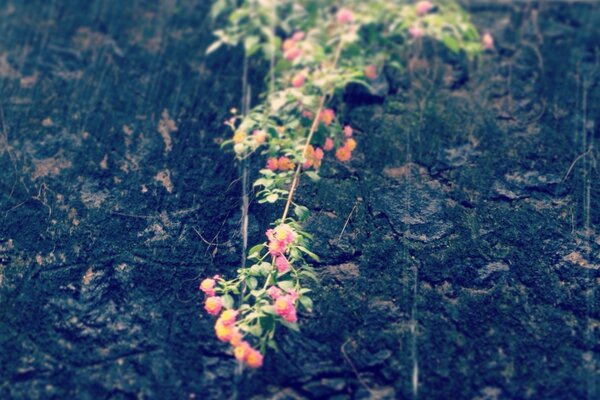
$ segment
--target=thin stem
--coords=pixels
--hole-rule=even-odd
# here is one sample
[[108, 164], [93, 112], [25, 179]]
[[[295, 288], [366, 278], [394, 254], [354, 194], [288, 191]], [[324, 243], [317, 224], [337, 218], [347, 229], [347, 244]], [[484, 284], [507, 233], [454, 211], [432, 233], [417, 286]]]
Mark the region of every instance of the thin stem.
[[[307, 151], [313, 136], [319, 124], [322, 111], [329, 93], [326, 92], [321, 96], [318, 108], [302, 152], [302, 159], [306, 156]], [[296, 188], [299, 182], [299, 178], [302, 167], [302, 163], [299, 163], [295, 171], [286, 203], [283, 214], [281, 219], [281, 223], [284, 223], [290, 208]], [[336, 51], [332, 68], [335, 69], [339, 60], [344, 43], [341, 37]]]

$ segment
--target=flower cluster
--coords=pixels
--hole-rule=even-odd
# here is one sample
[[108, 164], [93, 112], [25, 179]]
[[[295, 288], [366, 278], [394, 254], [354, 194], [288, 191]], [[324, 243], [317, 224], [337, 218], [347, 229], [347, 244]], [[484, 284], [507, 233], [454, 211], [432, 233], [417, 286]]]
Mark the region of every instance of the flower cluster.
[[235, 357], [238, 361], [243, 362], [251, 368], [257, 368], [263, 365], [263, 356], [261, 352], [251, 347], [249, 343], [245, 340], [242, 331], [236, 326], [236, 322], [239, 312], [232, 309], [226, 309], [222, 311], [224, 304], [223, 298], [216, 295], [215, 287], [220, 277], [216, 277], [204, 279], [201, 283], [199, 288], [206, 296], [204, 309], [210, 314], [214, 316], [220, 315], [216, 321], [214, 327], [217, 338], [221, 341], [230, 344], [233, 348]]
[[[261, 366], [267, 347], [277, 349], [275, 332], [278, 325], [297, 331], [299, 310], [312, 311], [312, 303], [306, 281], [318, 281], [308, 259], [318, 261], [318, 257], [307, 248], [311, 235], [302, 231], [301, 223], [308, 218], [309, 209], [292, 201], [301, 175], [317, 181], [320, 168], [333, 155], [339, 162], [348, 162], [357, 148], [356, 130], [335, 112], [335, 105], [344, 89], [350, 83], [363, 85], [369, 89], [383, 77], [384, 68], [400, 64], [389, 57], [406, 55], [402, 48], [425, 36], [434, 38], [454, 52], [463, 51], [470, 56], [484, 49], [493, 50], [494, 40], [488, 33], [481, 38], [464, 12], [451, 0], [438, 1], [384, 0], [346, 0], [341, 8], [332, 7], [329, 1], [299, 2], [295, 0], [242, 0], [238, 2], [217, 1], [212, 13], [218, 17], [227, 7], [223, 4], [242, 4], [228, 11], [227, 26], [214, 32], [218, 39], [206, 52], [213, 52], [222, 44], [243, 44], [247, 58], [261, 52], [270, 63], [268, 92], [263, 94], [261, 103], [239, 115], [235, 109], [226, 123], [232, 130], [232, 136], [221, 145], [232, 145], [238, 161], [256, 154], [262, 156], [260, 176], [254, 183], [259, 203], [285, 201], [283, 214], [266, 233], [267, 240], [249, 249], [246, 265], [241, 265], [233, 279], [227, 280], [217, 276], [203, 280], [199, 288], [205, 295], [204, 307], [207, 313], [216, 317], [215, 332], [218, 339], [231, 345], [236, 359], [253, 368]], [[287, 214], [293, 210], [295, 219]]]

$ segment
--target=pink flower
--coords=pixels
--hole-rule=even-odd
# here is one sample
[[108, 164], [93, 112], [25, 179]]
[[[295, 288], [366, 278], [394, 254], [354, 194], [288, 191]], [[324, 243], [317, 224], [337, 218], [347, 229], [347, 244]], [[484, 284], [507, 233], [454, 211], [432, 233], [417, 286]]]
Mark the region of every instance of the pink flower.
[[377, 67], [374, 65], [370, 65], [366, 67], [365, 68], [364, 73], [367, 78], [373, 80], [377, 78], [378, 74]]
[[291, 295], [287, 295], [278, 298], [275, 302], [275, 309], [276, 313], [282, 317], [282, 318], [288, 322], [297, 322], [297, 312], [296, 308], [294, 304], [295, 300]]
[[293, 303], [290, 297], [291, 296], [286, 295], [278, 298], [275, 302], [275, 309], [277, 314], [281, 316], [284, 316], [288, 314], [294, 307]]
[[258, 368], [262, 366], [263, 362], [263, 356], [259, 351], [254, 349], [250, 349], [246, 357], [246, 363], [249, 367], [254, 368]]
[[314, 157], [319, 163], [320, 165], [320, 162], [323, 158], [324, 157], [324, 153], [322, 149], [318, 147], [317, 147], [314, 152]]
[[252, 350], [248, 342], [244, 341], [237, 346], [235, 346], [234, 351], [234, 355], [237, 360], [241, 362], [245, 361]]
[[286, 39], [282, 44], [282, 49], [284, 52], [296, 47], [296, 41], [292, 39]]
[[204, 292], [207, 296], [214, 296], [215, 294], [214, 287], [216, 283], [214, 279], [207, 278], [202, 281], [199, 287], [200, 290]]
[[346, 125], [343, 130], [345, 137], [349, 138], [353, 136], [353, 128], [351, 126], [347, 125]]
[[290, 312], [283, 316], [284, 320], [285, 320], [288, 322], [293, 323], [297, 322], [297, 311], [295, 307], [291, 309]]
[[292, 301], [293, 302], [295, 302], [299, 297], [299, 295], [297, 291], [293, 289], [292, 289], [288, 291], [288, 295]]
[[490, 50], [494, 49], [494, 39], [492, 35], [488, 32], [487, 32], [483, 35], [482, 40], [482, 44], [484, 49], [486, 50]]
[[280, 256], [275, 259], [275, 263], [276, 267], [280, 274], [284, 274], [290, 270], [290, 264], [286, 257], [282, 256]]
[[253, 132], [253, 136], [255, 140], [258, 144], [262, 144], [265, 143], [267, 136], [266, 132], [265, 132], [262, 130], [254, 130]]
[[271, 286], [267, 291], [268, 295], [274, 300], [275, 300], [282, 296], [282, 290], [276, 286]]
[[206, 299], [204, 308], [209, 314], [214, 315], [218, 315], [221, 310], [223, 306], [222, 300], [220, 297], [212, 296]]
[[354, 21], [354, 15], [352, 11], [346, 8], [341, 8], [337, 13], [336, 18], [338, 22], [343, 24], [348, 23], [350, 23]]
[[286, 246], [284, 242], [276, 240], [274, 240], [268, 243], [269, 254], [272, 256], [277, 257], [281, 255], [285, 252], [286, 248]]
[[299, 88], [303, 86], [305, 82], [306, 78], [304, 74], [303, 73], [299, 73], [295, 75], [292, 80], [292, 86], [296, 88]]
[[333, 149], [334, 145], [334, 143], [332, 139], [328, 137], [328, 138], [325, 139], [325, 142], [323, 148], [325, 151], [329, 151]]
[[302, 112], [302, 116], [308, 119], [313, 119], [314, 115], [311, 111], [305, 110], [303, 111]]
[[301, 54], [301, 50], [297, 47], [292, 47], [284, 52], [284, 56], [288, 61], [292, 61], [299, 57]]
[[276, 171], [278, 168], [278, 159], [274, 157], [272, 157], [267, 160], [266, 168], [272, 171]]
[[423, 33], [423, 31], [420, 27], [416, 26], [411, 26], [408, 30], [410, 35], [414, 38], [416, 39], [422, 37]]
[[302, 31], [298, 31], [294, 33], [292, 37], [292, 40], [296, 42], [303, 40], [305, 37], [305, 33]]
[[233, 310], [225, 310], [222, 314], [220, 318], [221, 322], [222, 321], [223, 325], [228, 326], [233, 325], [236, 321], [237, 315], [237, 311]]
[[419, 1], [416, 5], [416, 11], [419, 16], [422, 16], [426, 14], [433, 9], [434, 5], [429, 1], [423, 0], [425, 1]]
[[333, 109], [326, 109], [322, 112], [321, 117], [321, 119], [326, 126], [328, 126], [332, 123], [335, 118], [335, 113]]
[[285, 224], [281, 224], [272, 230], [272, 236], [277, 240], [282, 241], [286, 244], [290, 244], [295, 240], [297, 235], [294, 231], [289, 225]]

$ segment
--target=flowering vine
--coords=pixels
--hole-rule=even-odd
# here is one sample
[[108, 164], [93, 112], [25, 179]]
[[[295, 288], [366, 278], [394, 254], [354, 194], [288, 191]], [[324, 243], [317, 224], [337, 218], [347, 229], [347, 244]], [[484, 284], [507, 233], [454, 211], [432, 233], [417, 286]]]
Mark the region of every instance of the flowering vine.
[[486, 36], [483, 44], [465, 12], [451, 0], [409, 2], [405, 0], [344, 1], [341, 6], [331, 0], [244, 0], [240, 6], [236, 0], [217, 0], [212, 9], [213, 19], [226, 19], [225, 27], [214, 32], [218, 39], [206, 50], [209, 54], [220, 46], [243, 44], [247, 58], [260, 53], [270, 62], [269, 87], [261, 103], [240, 115], [235, 109], [226, 124], [232, 131], [231, 139], [225, 141], [222, 146], [232, 146], [237, 160], [259, 157], [264, 164], [255, 183], [259, 203], [284, 203], [282, 215], [266, 233], [266, 240], [249, 249], [246, 265], [241, 265], [233, 279], [216, 276], [202, 280], [200, 287], [205, 296], [204, 309], [216, 317], [215, 332], [218, 339], [231, 344], [235, 358], [251, 368], [261, 367], [267, 347], [276, 348], [276, 330], [280, 325], [298, 332], [299, 311], [311, 313], [313, 306], [307, 281], [318, 280], [310, 263], [319, 259], [308, 249], [312, 236], [303, 230], [302, 223], [308, 216], [309, 210], [293, 200], [302, 175], [318, 182], [320, 165], [335, 158], [340, 162], [349, 162], [358, 145], [353, 127], [344, 123], [335, 109], [335, 97], [351, 82], [369, 87], [372, 81], [379, 79], [384, 66], [400, 68], [401, 49], [426, 36], [439, 40], [452, 51], [472, 55], [490, 46], [491, 37]]

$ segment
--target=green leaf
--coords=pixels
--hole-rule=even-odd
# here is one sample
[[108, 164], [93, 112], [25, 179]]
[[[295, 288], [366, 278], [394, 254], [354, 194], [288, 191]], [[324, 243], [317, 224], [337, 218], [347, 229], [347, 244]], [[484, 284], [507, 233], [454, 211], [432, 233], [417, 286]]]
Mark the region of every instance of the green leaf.
[[299, 301], [302, 305], [308, 312], [312, 312], [313, 306], [313, 302], [311, 298], [306, 296], [301, 296], [299, 299]]
[[275, 307], [272, 305], [269, 305], [261, 307], [261, 311], [267, 314], [272, 315], [277, 315], [276, 310], [275, 312]]
[[454, 37], [450, 36], [443, 36], [442, 41], [451, 51], [457, 53], [460, 49], [460, 47], [458, 42]]
[[256, 288], [258, 284], [258, 280], [254, 277], [250, 277], [246, 279], [246, 282], [249, 288], [252, 290], [256, 289]]
[[279, 352], [279, 348], [274, 340], [269, 340], [267, 343], [268, 347], [269, 347], [274, 350], [274, 351]]
[[287, 292], [294, 289], [294, 283], [291, 281], [280, 281], [278, 284], [279, 287]]
[[321, 179], [319, 175], [314, 171], [307, 171], [303, 173], [313, 181], [316, 182], [320, 180]]
[[252, 247], [248, 252], [248, 256], [249, 258], [260, 257], [260, 253], [265, 246], [265, 245], [266, 244], [262, 243]]
[[297, 246], [298, 249], [309, 256], [309, 257], [318, 262], [320, 261], [319, 257], [314, 253], [302, 246]]
[[300, 221], [303, 221], [307, 219], [310, 213], [308, 208], [304, 206], [296, 205], [294, 209], [294, 212]]
[[319, 283], [319, 280], [317, 276], [313, 271], [307, 270], [302, 270], [299, 275], [302, 277], [305, 277], [314, 281], [314, 282]]
[[266, 201], [270, 203], [274, 203], [279, 199], [279, 195], [277, 193], [273, 193], [266, 197]]
[[280, 322], [282, 325], [296, 332], [301, 332], [297, 323], [291, 323], [281, 319]]
[[222, 40], [218, 40], [214, 42], [206, 49], [205, 54], [208, 55], [214, 52], [223, 45], [223, 41]]
[[226, 294], [222, 296], [222, 298], [223, 306], [228, 309], [232, 309], [234, 306], [234, 300], [232, 296], [228, 294]]

